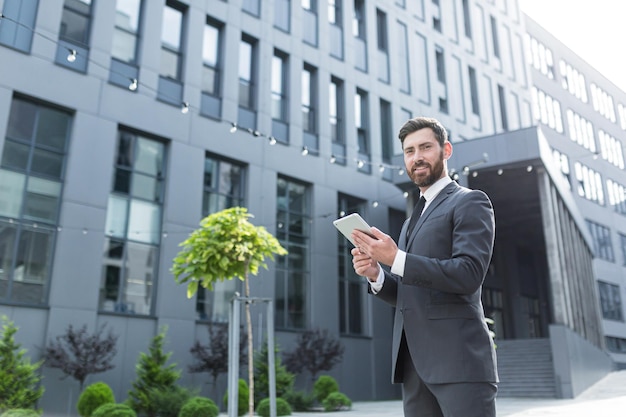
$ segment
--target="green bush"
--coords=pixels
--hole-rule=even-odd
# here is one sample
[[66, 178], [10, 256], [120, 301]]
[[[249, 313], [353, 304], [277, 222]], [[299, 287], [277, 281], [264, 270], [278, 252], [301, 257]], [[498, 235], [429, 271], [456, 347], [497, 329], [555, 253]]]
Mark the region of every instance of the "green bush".
[[97, 382], [86, 387], [79, 397], [77, 404], [77, 409], [80, 415], [84, 417], [90, 417], [94, 411], [102, 405], [108, 403], [115, 403], [114, 393], [106, 383], [102, 382]]
[[327, 396], [332, 393], [339, 391], [339, 385], [333, 377], [326, 375], [321, 375], [314, 384], [314, 395], [318, 402], [322, 403]]
[[286, 400], [294, 411], [309, 411], [313, 407], [315, 400], [314, 396], [312, 394], [308, 394], [303, 391], [295, 391], [291, 390], [283, 395], [282, 398]]
[[158, 417], [177, 417], [184, 404], [192, 397], [197, 394], [195, 390], [193, 392], [186, 388], [176, 385], [176, 386], [160, 388], [152, 388], [148, 390], [147, 398], [151, 405], [151, 409], [158, 411]]
[[332, 392], [323, 400], [323, 404], [325, 412], [333, 411], [337, 411], [345, 409], [350, 409], [352, 404], [350, 399], [344, 394], [339, 392]]
[[36, 410], [30, 409], [24, 409], [20, 408], [22, 409], [10, 409], [5, 411], [4, 413], [0, 414], [0, 417], [40, 417], [41, 413]]
[[[245, 380], [239, 378], [238, 387], [238, 416], [244, 416], [248, 411], [249, 405], [248, 400], [249, 402], [249, 388]], [[228, 390], [223, 397], [223, 401], [226, 407], [228, 407]]]
[[[282, 416], [291, 415], [292, 411], [290, 406], [288, 402], [281, 398], [276, 398], [276, 416]], [[260, 401], [257, 407], [256, 411], [259, 416], [264, 417], [269, 417], [270, 413], [270, 398], [265, 398]]]
[[101, 406], [93, 412], [92, 417], [137, 417], [136, 412], [129, 406], [125, 404], [106, 403]]
[[[255, 384], [254, 395], [255, 403], [258, 404], [261, 399], [269, 396], [269, 382], [268, 345], [265, 341], [260, 351], [255, 354], [254, 361], [254, 378]], [[278, 347], [275, 345], [275, 358], [274, 362], [275, 374], [275, 392], [277, 397], [284, 397], [284, 394], [292, 390], [295, 379], [295, 375], [287, 370], [285, 366], [281, 364], [281, 360]]]
[[217, 417], [219, 414], [219, 409], [215, 403], [211, 399], [197, 396], [190, 399], [184, 404], [179, 413], [178, 417]]

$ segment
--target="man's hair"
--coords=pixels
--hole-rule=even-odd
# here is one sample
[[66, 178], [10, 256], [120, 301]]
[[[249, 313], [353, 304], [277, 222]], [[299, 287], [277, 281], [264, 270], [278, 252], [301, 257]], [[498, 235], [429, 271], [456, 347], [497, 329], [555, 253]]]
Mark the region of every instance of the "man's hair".
[[436, 118], [422, 117], [414, 117], [416, 118], [409, 119], [401, 128], [398, 135], [399, 139], [403, 143], [406, 136], [412, 133], [425, 128], [430, 128], [434, 133], [440, 145], [443, 147], [444, 143], [448, 140], [448, 133], [442, 124]]

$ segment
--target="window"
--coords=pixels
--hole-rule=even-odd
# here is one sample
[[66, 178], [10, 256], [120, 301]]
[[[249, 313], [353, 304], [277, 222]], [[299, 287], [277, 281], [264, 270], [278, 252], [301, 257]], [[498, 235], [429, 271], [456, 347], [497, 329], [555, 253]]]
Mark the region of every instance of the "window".
[[260, 0], [243, 0], [242, 3], [242, 10], [247, 13], [251, 14], [252, 16], [259, 17], [260, 15]]
[[24, 99], [15, 97], [12, 101], [0, 167], [0, 301], [40, 305], [45, 304], [52, 268], [52, 255], [57, 231], [61, 197], [72, 116], [64, 111]]
[[588, 100], [584, 75], [561, 59], [560, 64], [561, 84], [563, 88], [571, 93], [575, 97], [581, 100], [582, 102], [587, 103]]
[[615, 337], [609, 336], [605, 336], [605, 337], [607, 348], [610, 352], [619, 353], [626, 353], [626, 339], [622, 338]]
[[616, 122], [615, 108], [614, 107], [613, 97], [594, 83], [592, 83], [590, 87], [592, 100], [592, 103], [594, 110], [607, 119], [614, 123]]
[[600, 152], [601, 157], [608, 162], [621, 169], [624, 169], [624, 159], [621, 142], [609, 134], [602, 130], [599, 130], [598, 135], [599, 142]]
[[600, 281], [598, 281], [600, 300], [603, 317], [605, 319], [620, 321], [624, 321], [623, 316], [620, 290], [620, 286]]
[[410, 64], [407, 26], [403, 22], [398, 22], [398, 50], [399, 54], [398, 56], [400, 84], [400, 91], [410, 95], [411, 91]]
[[307, 297], [310, 272], [309, 258], [310, 244], [310, 227], [311, 219], [308, 187], [304, 184], [279, 176], [277, 183], [277, 232], [276, 236], [281, 244], [288, 252], [287, 256], [278, 257], [276, 263], [276, 327], [283, 329], [303, 329], [307, 327], [307, 315], [309, 301]]
[[626, 235], [621, 233], [618, 233], [620, 239], [620, 243], [622, 255], [622, 265], [625, 266], [626, 266]]
[[271, 93], [272, 99], [271, 114], [273, 119], [283, 121], [287, 121], [287, 108], [288, 110], [287, 95], [288, 84], [287, 77], [288, 73], [287, 62], [287, 55], [280, 51], [275, 50], [272, 60], [271, 83]]
[[1, 12], [4, 18], [0, 19], [0, 44], [25, 52], [30, 52], [34, 32], [29, 28], [34, 28], [38, 6], [38, 0], [24, 0], [20, 1], [11, 1], [5, 2]]
[[344, 56], [343, 45], [344, 42], [343, 37], [343, 23], [342, 2], [337, 0], [328, 0], [328, 13], [329, 29], [330, 55], [338, 59], [343, 60]]
[[469, 0], [462, 0], [463, 15], [464, 29], [464, 33], [467, 38], [472, 39], [472, 35], [471, 16], [470, 11]]
[[532, 87], [531, 92], [533, 100], [533, 111], [535, 119], [555, 130], [561, 134], [563, 131], [563, 126], [560, 103], [558, 101], [542, 91], [537, 89], [536, 87]]
[[575, 166], [575, 173], [577, 184], [577, 191], [578, 195], [591, 201], [596, 202], [601, 205], [604, 205], [604, 200], [601, 177], [599, 173], [576, 161]]
[[567, 186], [571, 189], [571, 175], [568, 156], [562, 153], [555, 149], [553, 149], [553, 163], [562, 174], [566, 182]]
[[91, 0], [65, 0], [64, 3], [59, 32], [59, 39], [55, 61], [58, 64], [71, 69], [82, 72], [86, 72], [88, 60], [89, 46], [89, 33], [90, 31], [92, 7]]
[[493, 51], [494, 55], [496, 58], [500, 58], [500, 52], [499, 41], [497, 24], [496, 19], [492, 16], [490, 16], [491, 33], [492, 35]]
[[435, 56], [437, 75], [437, 79], [441, 84], [439, 88], [438, 94], [439, 100], [439, 111], [447, 114], [449, 112], [447, 96], [447, 88], [446, 73], [444, 52], [441, 48], [437, 47], [435, 51]]
[[611, 237], [611, 233], [610, 228], [589, 220], [586, 220], [594, 245], [594, 251], [597, 257], [606, 261], [615, 262], [613, 247]]
[[550, 79], [554, 79], [554, 63], [552, 51], [542, 43], [535, 38], [528, 35], [526, 35], [525, 39], [526, 53], [526, 57], [529, 63], [538, 71]]
[[308, 44], [312, 46], [317, 46], [318, 39], [317, 28], [317, 0], [301, 0], [301, 2], [304, 14], [303, 15], [303, 21], [304, 25], [303, 30], [303, 41]]
[[468, 67], [468, 72], [470, 89], [471, 97], [472, 113], [480, 117], [480, 108], [478, 92], [478, 87], [477, 82], [476, 73], [475, 69], [471, 66]]
[[343, 82], [336, 78], [332, 77], [329, 86], [329, 121], [331, 129], [331, 136], [332, 142], [336, 143], [345, 144], [345, 136], [343, 123], [344, 121], [344, 91]]
[[391, 164], [393, 156], [393, 145], [394, 137], [393, 139], [392, 116], [391, 103], [380, 98], [380, 119], [382, 150], [382, 158], [383, 162]]
[[[205, 159], [202, 213], [204, 217], [224, 209], [237, 206], [245, 206], [245, 169], [243, 165], [227, 161], [208, 154]], [[214, 284], [214, 288], [210, 291], [200, 286], [197, 293], [196, 302], [196, 310], [198, 319], [214, 322], [227, 322], [230, 302], [238, 288], [239, 280], [226, 280]]]
[[507, 131], [509, 130], [507, 113], [506, 98], [504, 88], [500, 85], [498, 83], [498, 94], [500, 106], [501, 123], [503, 131]]
[[139, 31], [141, 4], [141, 0], [117, 0], [116, 7], [115, 27], [113, 37], [112, 57], [120, 61], [132, 64], [136, 64], [139, 39]]
[[626, 107], [620, 103], [618, 105], [618, 109], [620, 124], [620, 126], [622, 130], [626, 130]]
[[163, 12], [163, 16], [161, 38], [161, 55], [160, 76], [176, 80], [181, 80], [181, 68], [183, 59], [182, 54], [182, 49], [183, 11], [174, 7], [169, 1], [165, 6]]
[[220, 96], [221, 70], [221, 48], [222, 26], [212, 21], [208, 21], [204, 27], [203, 40], [203, 47], [202, 56], [203, 60], [202, 83], [202, 91], [213, 96]]
[[569, 108], [566, 113], [567, 115], [568, 131], [570, 139], [586, 149], [594, 153], [596, 152], [596, 146], [593, 125], [587, 120], [571, 110]]
[[354, 45], [355, 67], [362, 71], [367, 72], [368, 68], [367, 63], [367, 45], [366, 38], [365, 15], [365, 0], [354, 0], [354, 6], [353, 27], [352, 27], [354, 38]]
[[256, 42], [250, 38], [244, 36], [240, 42], [239, 55], [239, 106], [252, 110], [255, 109], [255, 91], [254, 68], [256, 67], [255, 56], [255, 50]]
[[274, 27], [288, 33], [290, 32], [291, 1], [292, 0], [274, 0]]
[[105, 243], [103, 253], [103, 271], [99, 306], [101, 310], [129, 314], [139, 314], [148, 315], [153, 313], [154, 281], [157, 276], [158, 255], [161, 237], [162, 208], [164, 190], [165, 146], [163, 142], [126, 130], [121, 129], [118, 133], [118, 140], [112, 189], [108, 202], [105, 232]]
[[369, 126], [368, 123], [369, 117], [368, 94], [363, 90], [357, 89], [354, 99], [355, 112], [354, 119], [356, 124], [358, 160], [358, 168], [364, 172], [370, 172], [371, 168], [369, 164], [370, 160]]
[[317, 72], [315, 68], [305, 63], [303, 67], [301, 82], [302, 100], [302, 116], [303, 130], [309, 133], [316, 134], [317, 130], [316, 123], [317, 117], [316, 113], [317, 107], [316, 85], [317, 77]]
[[[356, 274], [352, 265], [352, 258], [350, 251], [352, 247], [348, 240], [341, 234], [337, 232], [338, 246], [338, 256], [339, 300], [339, 319], [340, 333], [343, 335], [365, 335], [367, 332], [367, 291], [364, 287], [364, 280]], [[362, 200], [349, 196], [339, 194], [338, 203], [339, 212], [343, 215], [354, 213], [365, 214], [366, 202]]]
[[388, 30], [387, 23], [387, 17], [385, 13], [377, 9], [376, 11], [377, 25], [377, 37], [378, 59], [378, 79], [383, 82], [390, 83], [389, 64]]
[[607, 187], [608, 201], [610, 206], [613, 207], [614, 211], [623, 215], [626, 215], [626, 187], [623, 185], [609, 179], [606, 182]]

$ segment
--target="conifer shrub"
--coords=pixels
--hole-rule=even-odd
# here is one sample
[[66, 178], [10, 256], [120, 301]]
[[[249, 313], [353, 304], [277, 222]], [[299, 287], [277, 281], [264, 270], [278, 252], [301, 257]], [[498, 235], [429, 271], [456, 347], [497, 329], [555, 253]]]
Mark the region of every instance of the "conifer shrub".
[[308, 411], [312, 409], [315, 402], [315, 398], [313, 394], [309, 394], [303, 391], [296, 391], [290, 390], [282, 396], [290, 405], [293, 411]]
[[[276, 416], [285, 416], [293, 414], [291, 408], [287, 401], [281, 398], [276, 398]], [[265, 398], [260, 401], [257, 407], [257, 414], [262, 417], [270, 417], [270, 398]]]
[[36, 410], [32, 409], [27, 409], [19, 408], [17, 409], [11, 409], [4, 411], [1, 415], [0, 413], [0, 417], [40, 417], [41, 413]]
[[188, 400], [183, 406], [180, 411], [179, 417], [217, 417], [219, 414], [219, 409], [215, 403], [211, 399], [203, 397], [197, 396]]
[[114, 393], [110, 387], [105, 382], [96, 382], [86, 387], [81, 394], [77, 403], [77, 410], [82, 417], [90, 417], [97, 408], [106, 403], [115, 403]]
[[[239, 378], [238, 387], [238, 416], [243, 416], [248, 412], [249, 400], [249, 390], [248, 385], [245, 380]], [[228, 407], [228, 391], [224, 394], [223, 401], [226, 407]]]

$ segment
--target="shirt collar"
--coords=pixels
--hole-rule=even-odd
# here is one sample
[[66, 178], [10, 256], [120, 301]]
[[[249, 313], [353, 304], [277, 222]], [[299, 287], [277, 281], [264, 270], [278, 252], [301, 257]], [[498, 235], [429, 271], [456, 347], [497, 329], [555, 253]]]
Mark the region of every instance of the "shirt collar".
[[423, 195], [425, 199], [427, 204], [433, 200], [446, 186], [452, 182], [452, 180], [449, 176], [445, 175], [445, 176], [438, 180], [433, 184], [425, 191]]

